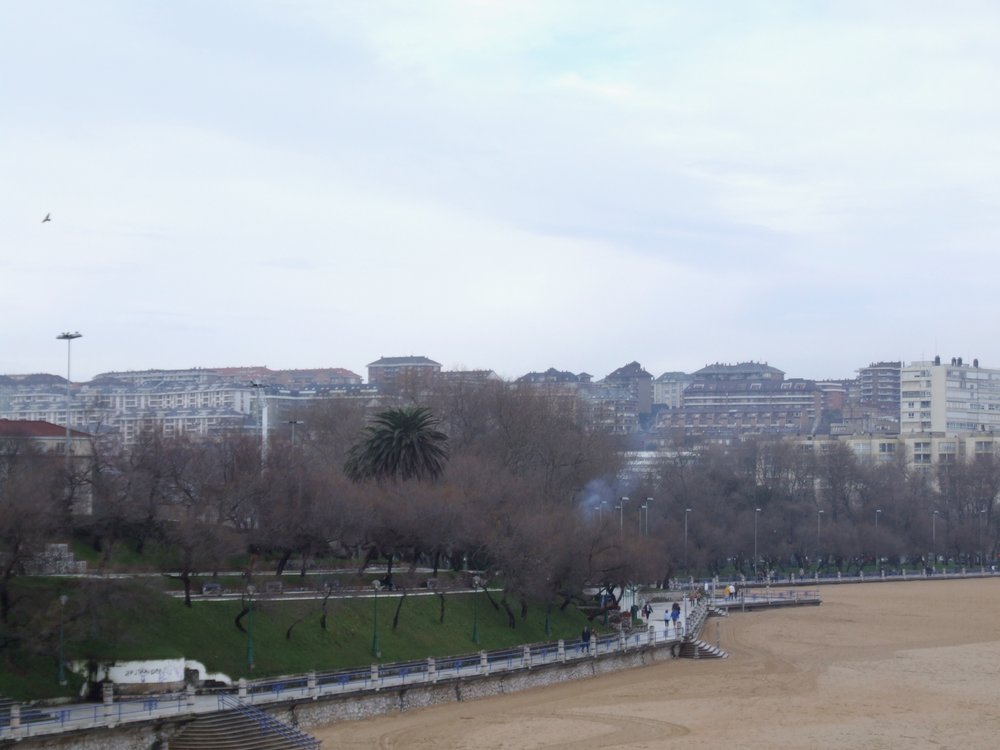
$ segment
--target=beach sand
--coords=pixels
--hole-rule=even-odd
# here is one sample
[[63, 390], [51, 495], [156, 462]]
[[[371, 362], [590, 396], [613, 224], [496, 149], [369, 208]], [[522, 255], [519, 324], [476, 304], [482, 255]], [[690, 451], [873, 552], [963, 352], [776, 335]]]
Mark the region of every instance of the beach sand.
[[312, 730], [326, 748], [489, 749], [518, 750], [616, 748], [1000, 748], [1000, 579], [821, 586], [822, 606], [742, 613], [708, 620], [701, 638], [730, 652], [726, 660], [679, 660], [495, 698], [444, 705], [360, 721], [344, 722]]

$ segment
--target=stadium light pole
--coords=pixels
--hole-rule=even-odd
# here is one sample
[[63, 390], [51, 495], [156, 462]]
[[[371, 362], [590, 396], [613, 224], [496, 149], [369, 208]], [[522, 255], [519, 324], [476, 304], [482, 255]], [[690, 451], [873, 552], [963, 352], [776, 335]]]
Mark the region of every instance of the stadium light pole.
[[64, 332], [57, 336], [57, 340], [65, 340], [67, 343], [67, 372], [66, 395], [66, 427], [65, 450], [65, 463], [67, 478], [69, 477], [70, 469], [71, 429], [70, 425], [71, 417], [71, 342], [75, 339], [82, 337], [82, 334], [78, 332]]

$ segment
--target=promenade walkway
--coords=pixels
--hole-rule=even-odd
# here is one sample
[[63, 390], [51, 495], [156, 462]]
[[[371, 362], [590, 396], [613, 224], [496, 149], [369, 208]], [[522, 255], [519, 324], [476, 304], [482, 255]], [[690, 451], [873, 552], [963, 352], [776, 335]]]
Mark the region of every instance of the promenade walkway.
[[702, 597], [700, 602], [683, 597], [678, 627], [664, 622], [664, 612], [670, 611], [673, 601], [650, 602], [653, 609], [649, 622], [633, 632], [594, 636], [588, 646], [578, 639], [531, 644], [521, 647], [395, 664], [373, 664], [365, 668], [240, 682], [235, 687], [196, 691], [190, 686], [184, 693], [117, 699], [108, 689], [103, 702], [88, 702], [43, 708], [8, 705], [6, 714], [0, 711], [0, 742], [65, 732], [108, 727], [159, 719], [201, 715], [226, 710], [226, 702], [234, 699], [251, 706], [267, 707], [292, 700], [317, 699], [393, 689], [408, 686], [460, 680], [583, 661], [645, 648], [670, 648], [672, 653], [682, 654], [681, 646], [695, 639], [710, 609], [741, 609], [820, 603], [819, 591], [745, 591], [735, 600], [727, 600], [720, 589], [718, 597]]

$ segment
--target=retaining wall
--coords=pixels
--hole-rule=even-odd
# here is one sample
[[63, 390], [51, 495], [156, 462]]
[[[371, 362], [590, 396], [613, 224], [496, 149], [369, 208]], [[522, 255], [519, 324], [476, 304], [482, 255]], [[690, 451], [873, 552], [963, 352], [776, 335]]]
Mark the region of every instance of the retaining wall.
[[[651, 664], [672, 659], [670, 647], [644, 646], [627, 651], [605, 654], [590, 659], [544, 665], [471, 677], [441, 679], [436, 683], [413, 684], [360, 693], [323, 696], [315, 699], [299, 698], [258, 707], [279, 719], [304, 730], [341, 721], [362, 719], [424, 707], [501, 695]], [[171, 737], [197, 716], [190, 715], [127, 724], [116, 728], [106, 728], [0, 741], [0, 748], [17, 748], [21, 750], [167, 750]]]

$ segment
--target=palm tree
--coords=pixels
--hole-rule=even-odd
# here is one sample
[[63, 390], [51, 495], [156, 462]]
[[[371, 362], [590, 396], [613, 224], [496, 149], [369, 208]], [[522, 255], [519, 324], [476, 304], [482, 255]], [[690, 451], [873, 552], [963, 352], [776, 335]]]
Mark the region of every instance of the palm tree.
[[447, 435], [437, 429], [439, 422], [426, 407], [401, 407], [387, 410], [376, 414], [371, 424], [365, 428], [362, 439], [350, 449], [344, 469], [348, 477], [355, 482], [370, 480], [404, 481], [410, 479], [436, 479], [443, 474], [448, 457]]

